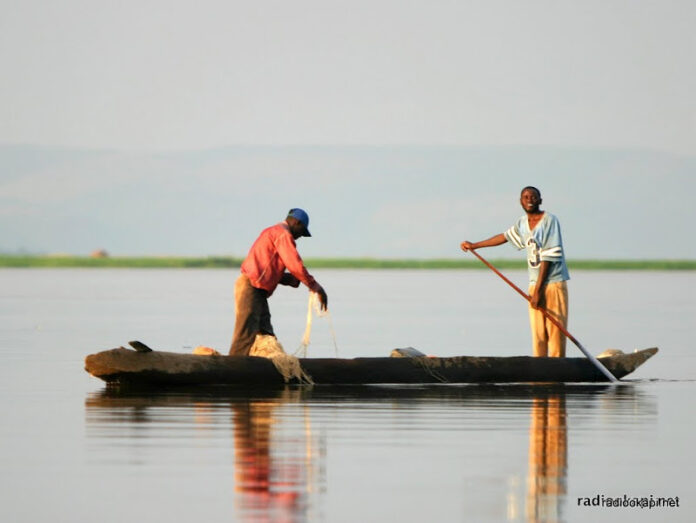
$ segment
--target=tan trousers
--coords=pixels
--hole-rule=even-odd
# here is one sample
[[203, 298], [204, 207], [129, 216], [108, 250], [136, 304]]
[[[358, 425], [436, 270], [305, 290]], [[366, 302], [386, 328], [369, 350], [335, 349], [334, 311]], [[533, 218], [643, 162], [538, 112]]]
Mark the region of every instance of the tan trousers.
[[267, 298], [268, 294], [265, 290], [256, 288], [252, 286], [247, 276], [241, 274], [235, 284], [235, 322], [234, 333], [229, 355], [239, 355], [246, 356], [254, 343], [257, 334], [263, 334], [274, 335]]
[[[530, 324], [532, 336], [533, 356], [565, 357], [566, 350], [566, 335], [544, 316], [540, 310], [535, 309], [530, 306], [529, 311]], [[548, 283], [544, 289], [544, 302], [543, 306], [547, 312], [565, 328], [567, 324], [568, 312], [568, 296], [567, 283], [564, 281]], [[534, 291], [535, 283], [529, 287], [530, 294]]]

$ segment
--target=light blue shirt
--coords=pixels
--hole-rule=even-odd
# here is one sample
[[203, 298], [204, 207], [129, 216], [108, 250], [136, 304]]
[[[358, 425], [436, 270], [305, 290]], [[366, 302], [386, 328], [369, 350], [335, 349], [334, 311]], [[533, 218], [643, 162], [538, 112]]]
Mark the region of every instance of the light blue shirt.
[[520, 217], [514, 225], [504, 232], [505, 237], [517, 250], [526, 249], [530, 284], [536, 283], [541, 262], [546, 261], [550, 262], [549, 270], [547, 274], [547, 282], [558, 282], [570, 279], [564, 256], [560, 224], [557, 218], [546, 211], [543, 217], [530, 232], [527, 215]]

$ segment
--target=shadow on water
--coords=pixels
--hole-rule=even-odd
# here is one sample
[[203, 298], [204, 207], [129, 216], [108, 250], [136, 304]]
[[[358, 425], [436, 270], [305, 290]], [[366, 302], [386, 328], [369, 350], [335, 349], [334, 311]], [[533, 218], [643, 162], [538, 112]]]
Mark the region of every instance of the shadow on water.
[[[524, 509], [520, 509], [521, 500], [507, 500], [507, 520], [544, 521], [562, 521], [567, 490], [568, 464], [568, 407], [575, 415], [594, 411], [623, 413], [639, 410], [644, 421], [655, 418], [657, 409], [653, 401], [633, 385], [533, 384], [512, 385], [342, 386], [258, 388], [225, 388], [158, 390], [106, 390], [88, 395], [85, 402], [87, 427], [105, 428], [124, 431], [125, 426], [141, 426], [166, 421], [192, 426], [204, 424], [223, 430], [230, 436], [234, 459], [235, 516], [242, 520], [269, 520], [304, 521], [320, 514], [328, 487], [326, 469], [327, 440], [325, 434], [312, 419], [317, 410], [349, 404], [373, 408], [405, 409], [438, 407], [484, 410], [507, 409], [529, 417], [528, 465]], [[293, 416], [278, 411], [287, 405], [295, 408]], [[281, 432], [282, 425], [295, 424], [291, 431]], [[101, 432], [96, 429], [94, 437], [98, 438]]]

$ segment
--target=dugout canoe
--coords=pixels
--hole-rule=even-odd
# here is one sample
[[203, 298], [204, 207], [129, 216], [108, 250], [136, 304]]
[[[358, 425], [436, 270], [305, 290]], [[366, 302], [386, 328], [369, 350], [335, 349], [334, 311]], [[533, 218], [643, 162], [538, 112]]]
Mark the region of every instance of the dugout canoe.
[[[303, 369], [317, 385], [464, 383], [588, 382], [608, 382], [607, 378], [585, 357], [553, 358], [538, 358], [527, 356], [503, 357], [480, 357], [458, 356], [454, 357], [367, 357], [350, 359], [330, 358], [305, 358], [300, 360]], [[150, 386], [269, 385], [282, 385], [284, 380], [271, 361], [266, 358], [247, 356], [199, 355], [149, 350], [144, 351], [132, 350], [121, 347], [89, 355], [85, 361], [85, 371], [110, 384], [129, 384]], [[656, 347], [599, 359], [618, 380], [625, 377], [659, 351]]]

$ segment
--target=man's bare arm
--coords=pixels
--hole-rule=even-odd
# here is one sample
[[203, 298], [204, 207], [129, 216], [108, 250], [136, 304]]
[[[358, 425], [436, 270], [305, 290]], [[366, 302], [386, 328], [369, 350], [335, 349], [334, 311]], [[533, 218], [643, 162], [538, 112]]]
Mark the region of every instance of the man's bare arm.
[[491, 247], [500, 245], [507, 242], [507, 239], [503, 233], [501, 233], [485, 240], [478, 242], [473, 242], [465, 241], [460, 244], [461, 249], [464, 251], [468, 251], [486, 247]]

